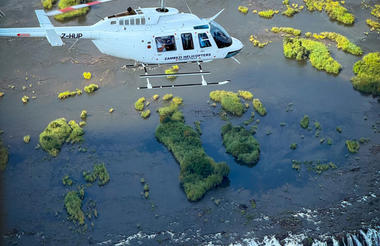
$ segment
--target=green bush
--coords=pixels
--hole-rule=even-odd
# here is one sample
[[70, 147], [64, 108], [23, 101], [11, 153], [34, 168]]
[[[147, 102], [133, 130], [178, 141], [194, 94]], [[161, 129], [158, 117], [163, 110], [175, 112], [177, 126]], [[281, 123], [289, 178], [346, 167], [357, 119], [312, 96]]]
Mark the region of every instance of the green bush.
[[264, 11], [260, 11], [259, 10], [258, 15], [261, 17], [270, 19], [271, 18], [278, 12], [276, 11], [275, 11], [271, 9], [269, 10]]
[[40, 134], [39, 138], [40, 146], [51, 155], [55, 157], [59, 152], [62, 146], [70, 135], [72, 131], [72, 129], [67, 123], [65, 118], [60, 118], [49, 123], [45, 130]]
[[323, 32], [318, 35], [319, 34], [314, 34], [314, 38], [319, 39], [324, 39], [326, 38], [337, 43], [337, 48], [354, 55], [362, 55], [362, 49], [353, 43], [349, 41], [346, 37], [340, 34], [333, 32]]
[[84, 91], [89, 94], [93, 93], [94, 92], [99, 89], [99, 86], [96, 84], [91, 84], [89, 85], [84, 87]]
[[346, 146], [349, 151], [349, 152], [353, 153], [357, 153], [359, 151], [360, 147], [360, 145], [358, 141], [352, 140], [346, 140]]
[[62, 180], [63, 185], [66, 186], [70, 186], [74, 183], [73, 182], [68, 175], [65, 175]]
[[[175, 158], [179, 162], [180, 168], [180, 182], [189, 201], [196, 201], [201, 199], [207, 191], [221, 184], [223, 177], [227, 176], [229, 172], [229, 167], [224, 163], [216, 163], [211, 157], [207, 156], [201, 144], [200, 136], [191, 127], [184, 124], [183, 120], [173, 120], [174, 115], [178, 114], [177, 108], [173, 106], [169, 106], [164, 110], [160, 109], [158, 113], [165, 115], [165, 120], [157, 127], [155, 135], [158, 141], [162, 143], [171, 151]], [[180, 118], [183, 119], [182, 113]]]
[[271, 30], [272, 32], [277, 33], [282, 32], [296, 36], [300, 36], [301, 32], [301, 30], [290, 27], [272, 27]]
[[64, 200], [64, 203], [66, 210], [69, 215], [71, 220], [76, 221], [80, 224], [78, 225], [83, 225], [84, 223], [85, 217], [84, 219], [84, 214], [81, 208], [82, 206], [82, 200], [80, 197], [80, 193], [79, 195], [77, 191], [71, 191], [67, 193]]
[[253, 106], [256, 111], [262, 116], [265, 116], [266, 114], [267, 113], [265, 108], [259, 99], [255, 98], [254, 100], [253, 98]]
[[371, 31], [377, 30], [380, 31], [380, 23], [376, 21], [369, 19], [366, 20], [367, 25], [371, 27]]
[[104, 163], [99, 163], [101, 164], [95, 164], [93, 168], [93, 171], [91, 172], [84, 171], [83, 174], [83, 176], [86, 181], [87, 182], [92, 183], [96, 181], [98, 178], [98, 185], [101, 186], [102, 186], [108, 183], [110, 179], [109, 173], [108, 172], [106, 168]]
[[327, 0], [304, 0], [305, 3], [308, 10], [311, 11], [317, 10], [320, 11], [325, 10], [329, 17], [333, 20], [337, 20], [337, 21], [347, 25], [352, 25], [354, 22], [355, 18], [353, 14], [349, 13], [345, 7], [343, 7], [339, 1]]
[[148, 119], [146, 118], [150, 117], [151, 112], [149, 109], [141, 112], [141, 117], [144, 119]]
[[86, 120], [87, 118], [87, 116], [88, 114], [86, 110], [82, 110], [80, 116], [80, 117], [82, 120]]
[[75, 122], [77, 121], [71, 120], [69, 123], [70, 126], [72, 130], [69, 136], [66, 141], [66, 142], [75, 143], [82, 142], [83, 140], [83, 136], [84, 132], [82, 128]]
[[238, 96], [238, 94], [233, 92], [220, 90], [218, 90], [210, 92], [210, 97], [213, 101], [221, 103], [223, 109], [229, 113], [230, 113], [237, 116], [241, 116], [245, 112], [245, 108], [240, 99]]
[[367, 94], [371, 94], [374, 96], [380, 96], [380, 52], [373, 52], [375, 53], [370, 53], [363, 57], [363, 59], [355, 63], [353, 67], [353, 71], [356, 76], [351, 79], [354, 88], [359, 91]]
[[329, 73], [335, 74], [339, 73], [341, 69], [341, 65], [331, 57], [329, 52], [326, 46], [322, 43], [317, 41], [301, 38], [293, 38], [285, 37], [283, 43], [283, 48], [285, 57], [292, 59], [300, 60], [304, 60], [309, 59], [313, 67], [317, 68], [319, 70], [323, 70]]
[[138, 99], [135, 103], [135, 109], [139, 111], [143, 111], [145, 107], [145, 99], [146, 101], [145, 97], [142, 97]]
[[246, 100], [251, 100], [253, 99], [253, 95], [250, 91], [246, 91], [240, 90], [238, 92], [238, 96], [241, 97]]
[[307, 115], [303, 115], [305, 116], [301, 119], [300, 124], [302, 128], [307, 129], [309, 125], [309, 116]]
[[222, 127], [222, 131], [223, 143], [225, 147], [227, 152], [234, 156], [237, 160], [248, 166], [252, 166], [258, 162], [260, 153], [260, 148], [259, 144], [249, 131], [248, 131], [243, 127], [233, 127], [230, 123]]

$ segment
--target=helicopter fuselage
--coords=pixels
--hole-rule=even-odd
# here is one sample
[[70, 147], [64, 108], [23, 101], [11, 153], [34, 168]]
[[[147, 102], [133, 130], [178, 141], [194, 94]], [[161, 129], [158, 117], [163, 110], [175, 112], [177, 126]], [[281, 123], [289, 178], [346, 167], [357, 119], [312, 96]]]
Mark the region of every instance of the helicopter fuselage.
[[46, 37], [51, 44], [59, 46], [62, 42], [58, 39], [88, 39], [92, 41], [101, 53], [125, 59], [131, 59], [141, 63], [150, 64], [180, 63], [185, 62], [207, 61], [232, 57], [238, 53], [243, 47], [242, 43], [237, 39], [232, 37], [218, 24], [211, 19], [202, 19], [193, 14], [185, 13], [179, 13], [178, 9], [168, 8], [166, 12], [161, 12], [154, 8], [140, 8], [132, 13], [126, 12], [107, 17], [90, 26], [81, 26], [55, 27], [48, 23], [41, 23], [50, 21], [38, 16], [41, 27], [27, 28], [0, 28], [0, 36], [31, 37]]

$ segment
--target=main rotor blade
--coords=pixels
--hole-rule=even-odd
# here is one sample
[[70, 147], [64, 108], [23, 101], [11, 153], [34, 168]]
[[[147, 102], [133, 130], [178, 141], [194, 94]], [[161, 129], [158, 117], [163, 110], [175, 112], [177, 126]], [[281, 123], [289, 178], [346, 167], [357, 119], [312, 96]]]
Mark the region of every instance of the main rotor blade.
[[50, 11], [45, 14], [48, 16], [53, 16], [64, 13], [75, 10], [80, 9], [86, 7], [93, 6], [102, 3], [111, 1], [113, 0], [99, 0], [91, 2], [85, 4], [81, 4], [68, 7], [67, 8]]

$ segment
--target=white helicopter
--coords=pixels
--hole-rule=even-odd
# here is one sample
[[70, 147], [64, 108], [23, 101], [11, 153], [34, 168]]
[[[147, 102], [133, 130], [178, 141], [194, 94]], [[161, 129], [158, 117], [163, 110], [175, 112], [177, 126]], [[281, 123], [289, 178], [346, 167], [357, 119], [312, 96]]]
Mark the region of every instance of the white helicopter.
[[[107, 2], [112, 0], [100, 0], [74, 6], [65, 9], [55, 10], [46, 13], [42, 10], [34, 10], [41, 27], [21, 28], [0, 28], [0, 36], [13, 37], [46, 37], [51, 46], [63, 46], [62, 39], [88, 39], [92, 41], [101, 53], [121, 58], [134, 60], [144, 68], [145, 74], [139, 77], [147, 79], [147, 87], [141, 87], [137, 89], [146, 89], [170, 87], [175, 87], [217, 84], [225, 84], [230, 81], [207, 83], [203, 75], [211, 73], [202, 71], [201, 63], [217, 59], [232, 58], [238, 62], [233, 56], [239, 53], [243, 47], [242, 43], [237, 39], [230, 36], [224, 28], [214, 21], [222, 13], [223, 9], [212, 18], [200, 18], [190, 13], [180, 13], [176, 8], [166, 8], [163, 0], [161, 0], [161, 6], [157, 8], [141, 8], [133, 9], [129, 7], [127, 11], [106, 17], [93, 25], [89, 26], [54, 27], [48, 17], [73, 10]], [[199, 67], [199, 72], [181, 73], [176, 73], [175, 76], [186, 76], [199, 75], [202, 79], [201, 84], [166, 85], [153, 86], [148, 78], [166, 77], [168, 74], [148, 74], [147, 65], [174, 64], [178, 63], [197, 63]], [[127, 65], [133, 67], [138, 65]]]

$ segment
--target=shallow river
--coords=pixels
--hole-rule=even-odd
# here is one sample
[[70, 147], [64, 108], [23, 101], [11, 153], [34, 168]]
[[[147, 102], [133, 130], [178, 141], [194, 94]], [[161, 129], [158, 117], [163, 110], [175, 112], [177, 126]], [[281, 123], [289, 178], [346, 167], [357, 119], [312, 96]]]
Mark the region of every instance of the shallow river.
[[[253, 14], [242, 15], [237, 10], [238, 5], [253, 3], [251, 9], [284, 9], [280, 1], [229, 1], [189, 0], [192, 12], [201, 17], [210, 17], [224, 7], [224, 13], [216, 20], [235, 37], [242, 41], [246, 47], [236, 58], [240, 60], [240, 65], [230, 59], [214, 61], [203, 66], [213, 73], [206, 79], [213, 81], [232, 80], [229, 84], [222, 87], [204, 87], [157, 90], [135, 90], [139, 86], [144, 86], [144, 81], [139, 79], [140, 70], [126, 70], [121, 67], [130, 62], [102, 55], [90, 41], [81, 40], [75, 44], [69, 40], [64, 47], [51, 47], [45, 39], [0, 39], [0, 90], [6, 94], [0, 100], [0, 129], [4, 131], [1, 138], [9, 150], [9, 162], [1, 177], [1, 213], [4, 243], [24, 245], [83, 245], [88, 243], [145, 245], [172, 244], [186, 245], [244, 243], [244, 238], [256, 238], [260, 241], [267, 235], [275, 235], [279, 240], [298, 233], [317, 240], [321, 235], [334, 236], [338, 239], [350, 232], [359, 235], [359, 230], [379, 227], [380, 187], [380, 105], [376, 99], [353, 90], [350, 80], [353, 64], [361, 58], [337, 50], [334, 44], [328, 47], [334, 58], [342, 64], [343, 69], [337, 77], [315, 69], [309, 64], [286, 59], [282, 52], [282, 37], [264, 30], [276, 26], [289, 26], [312, 32], [332, 31], [343, 34], [363, 49], [364, 53], [380, 51], [380, 37], [376, 32], [370, 32], [365, 22], [371, 10], [361, 7], [359, 1], [353, 0], [346, 1], [346, 7], [358, 17], [353, 27], [347, 27], [330, 21], [325, 13], [311, 13], [305, 10], [291, 18], [279, 15], [268, 21]], [[154, 133], [160, 119], [155, 111], [162, 103], [151, 102], [152, 117], [143, 121], [133, 107], [135, 101], [142, 96], [149, 98], [156, 94], [172, 93], [185, 99], [182, 108], [187, 124], [193, 126], [194, 121], [201, 121], [202, 140], [206, 153], [217, 161], [226, 161], [231, 170], [229, 179], [224, 186], [211, 191], [199, 202], [190, 204], [179, 184], [179, 167], [170, 152], [154, 138]], [[254, 116], [261, 120], [255, 137], [261, 145], [260, 162], [251, 168], [239, 164], [225, 151], [220, 134], [221, 127], [226, 123], [219, 116], [220, 107], [211, 108], [208, 95], [214, 89], [250, 91], [263, 102], [268, 112], [266, 117]], [[83, 210], [92, 199], [99, 214], [98, 219], [86, 219], [87, 231], [68, 220], [63, 200], [68, 188], [62, 185], [62, 176], [69, 175], [74, 180], [74, 188], [83, 183], [82, 170], [90, 170], [96, 162], [105, 162], [112, 181], [103, 187], [94, 185], [86, 189]], [[85, 109], [89, 112], [83, 143], [79, 145], [65, 145], [57, 158], [50, 158], [41, 149], [35, 150], [39, 135], [49, 122], [61, 117], [80, 121], [80, 112]], [[7, 16], [0, 19], [0, 27], [39, 26], [33, 10], [41, 8], [40, 1], [1, 0], [0, 8]], [[53, 21], [53, 25], [91, 25], [103, 17], [119, 12], [129, 6], [149, 7], [157, 5], [157, 1], [116, 1], [93, 8], [86, 17], [63, 24]], [[100, 85], [100, 89], [93, 95], [78, 96], [61, 101], [57, 99], [57, 93], [67, 90], [74, 90], [88, 84], [82, 77], [84, 70], [93, 73], [91, 81]], [[309, 161], [333, 161], [338, 168], [319, 175], [304, 168], [299, 172], [292, 168], [292, 160]], [[311, 123], [318, 120], [322, 128], [320, 138], [314, 137], [315, 131], [302, 130], [298, 122], [306, 114], [310, 115]], [[349, 154], [345, 146], [345, 139], [369, 138], [370, 142], [362, 146], [358, 154]], [[267, 47], [260, 49], [252, 46], [249, 41], [250, 34], [254, 34], [261, 40], [273, 40]], [[141, 176], [150, 184], [150, 197], [147, 201], [142, 196]], [[253, 105], [242, 118], [229, 117], [231, 122], [237, 125], [248, 119]], [[187, 12], [186, 4], [181, 1], [166, 1], [171, 6]], [[20, 99], [23, 95], [38, 97], [23, 105]], [[332, 146], [319, 143], [322, 137], [333, 139]], [[199, 78], [181, 78], [178, 83], [193, 82]], [[25, 135], [32, 136], [29, 145], [22, 142]], [[291, 143], [298, 143], [298, 148], [293, 151], [289, 148]], [[258, 206], [252, 209], [250, 202], [253, 198]], [[153, 83], [171, 83], [164, 80], [153, 80]], [[152, 71], [159, 72], [168, 67], [164, 66]], [[79, 146], [86, 148], [87, 152], [78, 151]], [[338, 126], [342, 128], [342, 134], [335, 131]], [[116, 110], [111, 114], [107, 111], [112, 107]], [[191, 66], [181, 71], [193, 70]], [[213, 200], [221, 200], [218, 206]]]

